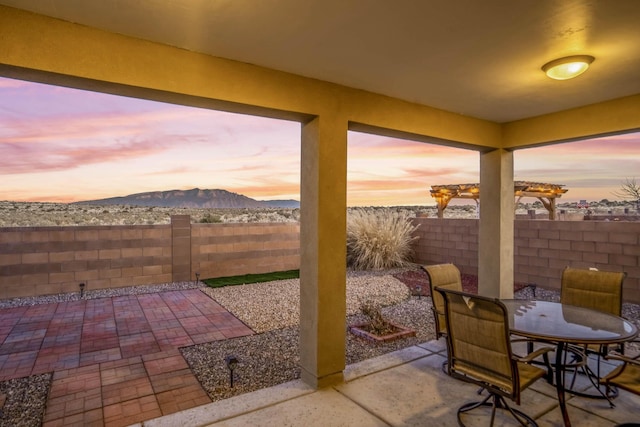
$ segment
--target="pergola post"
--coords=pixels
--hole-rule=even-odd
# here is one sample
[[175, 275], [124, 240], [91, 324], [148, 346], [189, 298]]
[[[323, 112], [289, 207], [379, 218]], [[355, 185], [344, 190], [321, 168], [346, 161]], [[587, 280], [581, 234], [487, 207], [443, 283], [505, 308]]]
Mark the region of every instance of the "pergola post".
[[480, 212], [479, 229], [478, 288], [479, 295], [501, 298], [513, 298], [514, 270], [514, 209], [513, 152], [501, 149], [480, 154], [480, 192], [482, 199], [482, 208]]
[[548, 212], [548, 216], [549, 220], [555, 220], [556, 218], [556, 202], [555, 198], [550, 198], [544, 199], [546, 198], [539, 197], [538, 200], [540, 200], [545, 208], [546, 208]]
[[347, 121], [325, 116], [317, 117], [302, 126], [301, 172], [301, 231], [300, 235], [301, 255], [300, 278], [300, 348], [301, 377], [307, 384], [319, 388], [342, 382], [346, 359], [346, 193], [347, 167]]

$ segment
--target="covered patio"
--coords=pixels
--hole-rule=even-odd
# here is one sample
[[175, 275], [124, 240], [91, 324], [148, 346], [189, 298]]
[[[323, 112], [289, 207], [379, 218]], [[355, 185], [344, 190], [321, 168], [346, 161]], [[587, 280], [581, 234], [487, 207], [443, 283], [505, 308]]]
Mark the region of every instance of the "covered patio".
[[[382, 384], [412, 383], [415, 369], [441, 363], [441, 357], [420, 346], [398, 367], [345, 383], [352, 375], [345, 362], [345, 324], [347, 137], [349, 129], [477, 151], [484, 205], [480, 216], [478, 270], [480, 295], [513, 298], [514, 264], [514, 190], [513, 151], [525, 148], [640, 130], [640, 34], [637, 29], [640, 4], [637, 0], [560, 2], [547, 0], [477, 2], [473, 0], [403, 4], [367, 1], [281, 0], [275, 6], [269, 2], [176, 2], [145, 0], [125, 4], [115, 0], [89, 2], [82, 0], [0, 0], [0, 76], [174, 103], [296, 121], [301, 124], [301, 364], [303, 385], [296, 385], [308, 399], [330, 402], [379, 377]], [[592, 68], [574, 80], [550, 80], [541, 69], [546, 62], [572, 55], [593, 55]], [[379, 387], [371, 408], [364, 401], [349, 405], [367, 421], [375, 409], [393, 402], [392, 387]], [[449, 410], [421, 401], [422, 421]], [[440, 373], [431, 369], [419, 384], [425, 388], [439, 386]], [[195, 280], [195, 271], [174, 273], [174, 280]], [[263, 411], [278, 407], [271, 401]], [[637, 265], [630, 274], [640, 275]]]
[[[141, 423], [143, 427], [242, 426], [302, 425], [309, 426], [457, 426], [456, 409], [464, 403], [478, 400], [477, 387], [448, 377], [440, 368], [446, 359], [445, 344], [443, 339], [424, 343], [346, 367], [344, 384], [316, 390], [299, 380], [225, 400], [205, 405]], [[582, 426], [605, 427], [638, 421], [637, 413], [640, 397], [627, 393], [622, 393], [616, 400], [616, 408], [610, 408], [607, 402], [571, 397], [568, 402], [568, 409], [573, 425]], [[542, 380], [524, 393], [521, 409], [534, 418], [540, 426], [561, 426], [562, 419], [553, 387]], [[489, 410], [467, 414], [465, 421], [469, 426], [485, 426], [489, 424]], [[513, 421], [498, 411], [495, 426], [514, 425]]]

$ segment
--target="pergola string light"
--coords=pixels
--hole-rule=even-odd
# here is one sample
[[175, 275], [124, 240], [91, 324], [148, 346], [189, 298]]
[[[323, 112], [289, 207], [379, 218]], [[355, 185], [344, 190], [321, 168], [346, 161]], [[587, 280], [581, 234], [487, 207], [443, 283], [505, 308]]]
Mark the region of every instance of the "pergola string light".
[[[553, 220], [556, 216], [556, 204], [555, 200], [568, 191], [563, 185], [544, 183], [523, 181], [514, 181], [514, 195], [517, 197], [516, 206], [522, 197], [534, 197], [540, 200], [549, 213], [549, 219]], [[469, 184], [433, 185], [430, 190], [431, 196], [436, 199], [438, 210], [438, 218], [444, 218], [444, 211], [453, 198], [472, 199], [479, 205], [480, 197], [480, 183]]]

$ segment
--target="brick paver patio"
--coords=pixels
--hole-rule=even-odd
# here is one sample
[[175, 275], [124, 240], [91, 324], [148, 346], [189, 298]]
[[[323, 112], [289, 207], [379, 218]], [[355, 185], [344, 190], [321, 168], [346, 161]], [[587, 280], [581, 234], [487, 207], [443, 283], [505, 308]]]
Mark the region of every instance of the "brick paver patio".
[[0, 381], [53, 371], [53, 380], [46, 407], [44, 426], [76, 425], [81, 426], [124, 426], [211, 402], [177, 348], [181, 347], [253, 334], [252, 330], [201, 291], [197, 289], [125, 296], [11, 308], [0, 311]]

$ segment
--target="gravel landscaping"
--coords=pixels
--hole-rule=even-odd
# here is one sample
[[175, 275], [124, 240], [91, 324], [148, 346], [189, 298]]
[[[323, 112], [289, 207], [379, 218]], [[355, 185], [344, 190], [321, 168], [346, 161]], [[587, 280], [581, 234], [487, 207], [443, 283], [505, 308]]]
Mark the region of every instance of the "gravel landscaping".
[[[289, 381], [299, 378], [299, 279], [280, 281], [203, 290], [255, 331], [255, 335], [180, 348], [181, 352], [211, 399], [215, 401]], [[416, 287], [423, 279], [421, 271], [415, 268], [373, 272], [349, 272], [347, 283], [347, 316], [345, 326], [367, 320], [359, 312], [360, 305], [369, 299], [383, 306], [382, 313], [388, 320], [416, 330], [416, 336], [383, 343], [374, 343], [347, 332], [346, 339], [346, 363], [350, 364], [374, 357], [435, 338], [428, 286], [423, 286], [419, 296]], [[44, 407], [51, 382], [51, 373], [0, 382], [0, 426], [40, 426], [44, 412]], [[191, 289], [202, 286], [193, 282], [181, 282], [161, 285], [91, 291], [84, 294], [85, 299], [111, 297], [120, 295], [150, 293], [179, 289]], [[23, 298], [0, 301], [0, 308], [76, 300], [80, 298], [78, 293], [34, 298]], [[623, 304], [623, 316], [640, 326], [640, 307], [635, 304]], [[223, 359], [230, 355], [236, 356], [240, 362], [234, 373], [234, 386], [230, 387], [230, 373]], [[538, 288], [534, 297], [541, 300], [559, 300], [559, 293]], [[523, 287], [517, 291], [516, 298], [533, 298], [533, 288]], [[474, 286], [473, 276], [465, 276], [462, 283], [466, 287]]]

